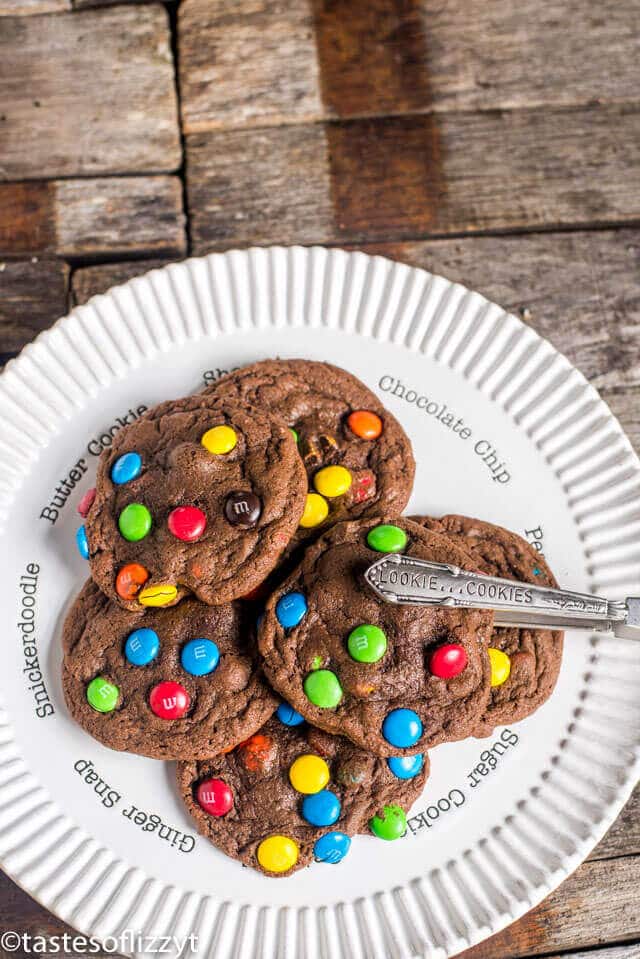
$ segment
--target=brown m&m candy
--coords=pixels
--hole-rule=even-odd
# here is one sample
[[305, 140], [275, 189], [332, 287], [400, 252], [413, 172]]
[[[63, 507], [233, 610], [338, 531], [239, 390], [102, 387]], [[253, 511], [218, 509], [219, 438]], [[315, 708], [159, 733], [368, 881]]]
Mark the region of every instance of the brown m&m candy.
[[225, 516], [232, 525], [247, 527], [253, 527], [258, 521], [260, 517], [262, 508], [260, 500], [254, 493], [242, 491], [233, 491], [227, 498], [225, 505]]

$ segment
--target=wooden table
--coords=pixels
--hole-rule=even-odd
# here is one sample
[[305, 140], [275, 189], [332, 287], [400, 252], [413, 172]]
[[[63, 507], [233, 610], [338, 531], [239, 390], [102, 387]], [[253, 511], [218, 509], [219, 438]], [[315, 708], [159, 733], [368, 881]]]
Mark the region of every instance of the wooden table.
[[[472, 287], [521, 316], [574, 361], [606, 399], [640, 449], [640, 89], [638, 78], [640, 0], [517, 0], [185, 0], [181, 3], [108, 5], [98, 0], [0, 0], [0, 352], [3, 363], [73, 304], [153, 266], [187, 255], [252, 244], [293, 243], [357, 246], [428, 268]], [[612, 959], [640, 957], [640, 791], [636, 795], [587, 862], [550, 897], [513, 926], [464, 954], [475, 959], [565, 954]], [[51, 933], [65, 928], [4, 877], [0, 881], [0, 928]]]

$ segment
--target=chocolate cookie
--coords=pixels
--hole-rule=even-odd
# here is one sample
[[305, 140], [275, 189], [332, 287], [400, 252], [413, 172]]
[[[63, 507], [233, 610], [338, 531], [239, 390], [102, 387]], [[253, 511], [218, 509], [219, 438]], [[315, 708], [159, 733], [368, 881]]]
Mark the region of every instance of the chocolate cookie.
[[211, 396], [199, 395], [157, 405], [117, 434], [111, 448], [100, 456], [95, 495], [85, 514], [86, 545], [93, 579], [110, 598], [130, 609], [173, 604], [190, 592], [207, 604], [224, 604], [254, 589], [275, 566], [298, 525], [306, 498], [306, 477], [291, 432], [269, 413]]
[[224, 853], [270, 876], [286, 876], [315, 860], [335, 864], [347, 855], [353, 834], [364, 831], [383, 839], [398, 839], [406, 830], [406, 812], [421, 793], [428, 775], [428, 756], [386, 761], [375, 757], [342, 738], [332, 736], [304, 724], [301, 717], [284, 703], [275, 716], [254, 736], [228, 754], [204, 761], [179, 763], [177, 774], [179, 791], [200, 832]]
[[420, 752], [441, 742], [463, 738], [469, 734], [485, 711], [490, 692], [490, 664], [486, 649], [492, 631], [493, 615], [486, 611], [389, 605], [377, 597], [365, 582], [363, 571], [384, 553], [401, 553], [478, 571], [468, 555], [444, 536], [427, 531], [403, 518], [393, 517], [339, 524], [308, 548], [301, 564], [271, 596], [259, 630], [258, 642], [270, 683], [307, 720], [331, 733], [347, 736], [352, 742], [381, 756]]
[[71, 609], [64, 624], [62, 681], [66, 703], [74, 720], [101, 743], [112, 748], [160, 759], [207, 757], [234, 746], [256, 731], [273, 714], [278, 702], [264, 682], [255, 647], [254, 618], [247, 605], [238, 602], [212, 607], [190, 598], [171, 608], [132, 613], [110, 602], [93, 582], [88, 580]]
[[399, 423], [385, 408], [377, 397], [353, 375], [328, 363], [294, 359], [261, 361], [226, 375], [207, 390], [208, 394], [251, 404], [275, 413], [294, 432], [309, 481], [309, 493], [296, 540], [300, 541], [339, 521], [375, 515], [385, 512], [401, 512], [411, 495], [415, 466], [410, 441]]
[[[486, 710], [474, 730], [474, 735], [481, 737], [490, 735], [496, 725], [511, 724], [533, 713], [553, 692], [561, 666], [564, 634], [560, 631], [495, 627], [491, 638], [489, 654], [492, 662], [491, 696]], [[558, 585], [546, 562], [537, 550], [520, 536], [501, 527], [473, 518], [455, 515], [448, 515], [438, 519], [427, 517], [414, 517], [423, 527], [447, 536], [467, 552], [481, 572], [498, 577], [553, 587]]]

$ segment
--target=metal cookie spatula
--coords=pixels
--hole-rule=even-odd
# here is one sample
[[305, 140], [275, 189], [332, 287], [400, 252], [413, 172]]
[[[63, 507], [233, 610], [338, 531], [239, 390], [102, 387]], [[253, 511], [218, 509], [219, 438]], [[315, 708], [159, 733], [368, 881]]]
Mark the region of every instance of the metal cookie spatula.
[[425, 605], [494, 610], [496, 626], [514, 626], [543, 629], [580, 629], [613, 634], [617, 638], [640, 640], [640, 597], [629, 597], [622, 601], [613, 601], [597, 596], [565, 590], [545, 587], [469, 572], [453, 565], [441, 564], [399, 554], [389, 554], [376, 561], [365, 571], [365, 579], [378, 596], [387, 602], [405, 605]]

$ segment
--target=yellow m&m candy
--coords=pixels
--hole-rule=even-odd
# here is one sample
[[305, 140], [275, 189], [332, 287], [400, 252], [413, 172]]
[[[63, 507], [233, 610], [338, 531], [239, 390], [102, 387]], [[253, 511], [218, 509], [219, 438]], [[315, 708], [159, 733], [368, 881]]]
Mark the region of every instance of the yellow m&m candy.
[[319, 756], [312, 754], [306, 754], [298, 757], [289, 768], [289, 778], [294, 789], [303, 794], [310, 795], [321, 791], [328, 783], [330, 776], [329, 768], [326, 762]]
[[285, 872], [294, 866], [298, 859], [299, 851], [297, 843], [289, 837], [282, 835], [272, 835], [263, 840], [260, 844], [257, 851], [257, 858], [260, 865], [264, 870], [274, 873], [281, 873]]
[[495, 648], [489, 648], [488, 651], [491, 667], [491, 686], [496, 687], [501, 685], [508, 679], [510, 674], [511, 664], [509, 656], [502, 651]]
[[326, 519], [329, 511], [328, 505], [324, 497], [316, 493], [308, 493], [306, 499], [304, 511], [299, 523], [302, 528], [310, 528], [320, 524]]
[[317, 492], [326, 497], [332, 498], [342, 495], [348, 491], [352, 483], [352, 476], [349, 470], [342, 466], [327, 466], [320, 470], [314, 475], [314, 486]]
[[165, 584], [161, 583], [146, 587], [139, 592], [137, 598], [140, 604], [144, 606], [156, 607], [160, 607], [168, 605], [174, 602], [177, 596], [177, 587], [172, 584]]
[[210, 453], [218, 455], [222, 455], [228, 453], [234, 449], [237, 444], [237, 434], [232, 428], [226, 425], [221, 425], [212, 428], [206, 431], [201, 438], [201, 444]]

